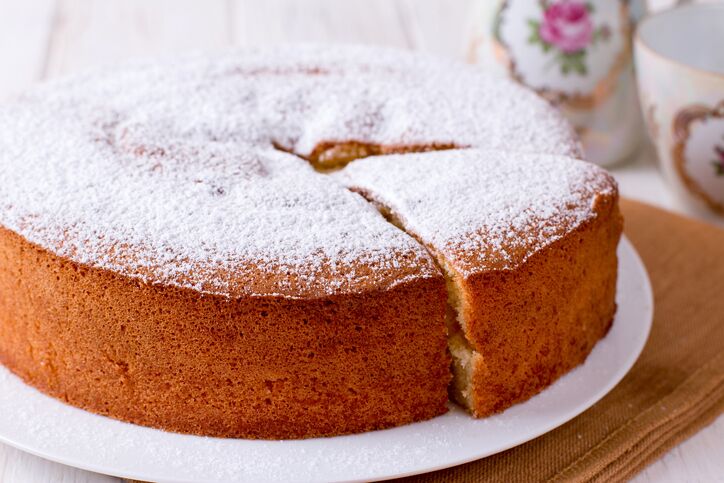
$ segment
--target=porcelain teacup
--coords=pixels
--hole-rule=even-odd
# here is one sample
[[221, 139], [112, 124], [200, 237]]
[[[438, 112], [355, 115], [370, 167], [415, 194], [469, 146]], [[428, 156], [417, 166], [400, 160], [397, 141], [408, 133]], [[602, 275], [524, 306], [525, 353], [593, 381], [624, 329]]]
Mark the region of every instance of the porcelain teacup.
[[641, 106], [650, 137], [656, 147], [662, 171], [676, 193], [688, 209], [698, 213], [716, 213], [724, 216], [724, 4], [692, 4], [664, 11], [648, 17], [640, 22], [635, 37], [635, 57]]
[[470, 60], [492, 72], [511, 77], [534, 90], [557, 106], [570, 120], [580, 135], [588, 160], [601, 165], [611, 165], [628, 158], [638, 145], [641, 133], [639, 112], [631, 56], [631, 11], [629, 0], [479, 0], [474, 15], [474, 32], [470, 47]]

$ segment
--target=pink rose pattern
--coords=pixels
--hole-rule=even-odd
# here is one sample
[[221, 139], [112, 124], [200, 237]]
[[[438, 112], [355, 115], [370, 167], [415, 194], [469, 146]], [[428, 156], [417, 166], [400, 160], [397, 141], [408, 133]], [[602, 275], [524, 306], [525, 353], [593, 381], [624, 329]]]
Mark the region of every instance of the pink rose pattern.
[[593, 7], [592, 3], [581, 0], [541, 0], [540, 5], [542, 9], [543, 16], [542, 20], [529, 19], [531, 34], [528, 40], [530, 44], [539, 44], [545, 53], [553, 52], [555, 62], [559, 65], [562, 74], [567, 75], [572, 72], [581, 75], [586, 75], [588, 71], [586, 64], [586, 49], [600, 41], [607, 41], [610, 37], [610, 28], [605, 25], [595, 28], [592, 19]]
[[544, 19], [539, 29], [539, 36], [545, 42], [553, 45], [565, 53], [572, 53], [583, 49], [590, 43], [593, 33], [593, 24], [586, 6], [582, 3], [577, 1], [562, 1], [551, 5], [544, 11]]

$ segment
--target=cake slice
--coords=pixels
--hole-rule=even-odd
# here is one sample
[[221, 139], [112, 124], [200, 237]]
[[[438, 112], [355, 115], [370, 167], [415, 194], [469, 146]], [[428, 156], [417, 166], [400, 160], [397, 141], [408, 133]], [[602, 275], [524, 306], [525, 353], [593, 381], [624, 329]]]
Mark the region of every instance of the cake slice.
[[614, 317], [617, 268], [616, 250], [622, 229], [616, 183], [606, 172], [592, 164], [561, 156], [506, 153], [468, 149], [373, 157], [357, 160], [333, 176], [375, 204], [390, 221], [408, 232], [429, 249], [446, 276], [448, 288], [448, 346], [453, 359], [452, 397], [478, 418], [500, 411], [541, 391], [563, 374], [584, 361], [598, 340], [606, 334]]

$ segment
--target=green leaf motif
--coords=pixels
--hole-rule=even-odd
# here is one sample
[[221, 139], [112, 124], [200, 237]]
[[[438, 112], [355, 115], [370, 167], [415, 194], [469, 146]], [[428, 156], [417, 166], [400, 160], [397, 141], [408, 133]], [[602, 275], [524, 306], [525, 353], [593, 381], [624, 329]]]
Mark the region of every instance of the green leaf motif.
[[712, 161], [712, 164], [714, 167], [715, 172], [717, 176], [724, 176], [724, 163], [722, 163], [718, 161]]
[[527, 40], [529, 44], [539, 44], [543, 46], [544, 51], [547, 44], [543, 42], [539, 35], [540, 23], [532, 19], [528, 19], [528, 23], [531, 29], [530, 35]]
[[[567, 53], [558, 50], [555, 45], [549, 43], [542, 39], [540, 35], [541, 21], [531, 18], [526, 21], [529, 28], [529, 35], [526, 42], [531, 45], [539, 45], [544, 54], [548, 54], [553, 51], [555, 53], [551, 60], [558, 64], [561, 73], [565, 76], [574, 73], [578, 75], [584, 76], [588, 74], [586, 62], [586, 49], [575, 52]], [[607, 36], [610, 35], [606, 26], [594, 30], [590, 45], [594, 45], [600, 41], [608, 40]], [[594, 10], [594, 5], [590, 2], [586, 2], [586, 7], [591, 14]], [[547, 3], [545, 0], [538, 1], [543, 11], [545, 11]]]
[[583, 50], [571, 53], [561, 53], [557, 56], [557, 60], [560, 65], [561, 72], [565, 77], [570, 73], [575, 73], [584, 76], [588, 73], [587, 67], [585, 62], [586, 58], [586, 52]]

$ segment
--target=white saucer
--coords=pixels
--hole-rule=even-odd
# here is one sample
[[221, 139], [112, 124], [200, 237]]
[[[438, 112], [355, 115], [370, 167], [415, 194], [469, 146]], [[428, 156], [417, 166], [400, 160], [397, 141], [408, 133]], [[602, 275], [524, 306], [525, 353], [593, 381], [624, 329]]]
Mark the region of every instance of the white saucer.
[[483, 420], [474, 420], [452, 404], [449, 413], [432, 420], [392, 429], [340, 437], [290, 441], [256, 441], [209, 438], [176, 434], [120, 422], [68, 406], [33, 389], [0, 366], [0, 441], [53, 461], [101, 473], [154, 482], [267, 481], [346, 481], [382, 479], [420, 473], [456, 465], [496, 453], [530, 440], [568, 421], [598, 401], [620, 381], [634, 363], [644, 346], [651, 326], [653, 310], [652, 290], [645, 270], [630, 242], [624, 238], [619, 246], [618, 311], [611, 331], [595, 348], [586, 362], [539, 395], [500, 414]]

